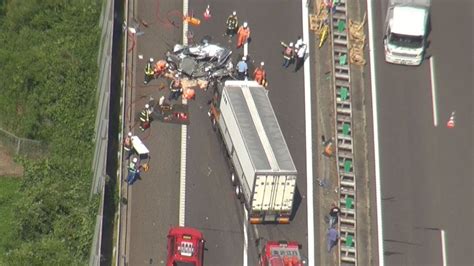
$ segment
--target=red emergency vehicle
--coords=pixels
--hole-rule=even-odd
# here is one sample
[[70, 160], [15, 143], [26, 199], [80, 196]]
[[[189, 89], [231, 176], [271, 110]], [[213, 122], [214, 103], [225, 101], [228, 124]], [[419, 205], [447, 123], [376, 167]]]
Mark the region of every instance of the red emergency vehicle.
[[260, 266], [302, 266], [306, 264], [306, 260], [301, 256], [300, 251], [301, 247], [298, 242], [294, 241], [266, 241], [262, 239], [257, 240], [257, 244], [259, 251], [259, 260]]
[[199, 231], [193, 228], [185, 227], [174, 227], [169, 230], [168, 237], [168, 242], [167, 247], [168, 251], [167, 258], [167, 266], [202, 266], [203, 264], [204, 241], [203, 234]]

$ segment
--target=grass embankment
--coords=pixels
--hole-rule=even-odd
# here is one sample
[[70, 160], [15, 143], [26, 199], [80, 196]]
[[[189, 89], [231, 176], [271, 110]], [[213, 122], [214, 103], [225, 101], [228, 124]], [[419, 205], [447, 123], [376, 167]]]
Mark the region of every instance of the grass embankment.
[[19, 178], [9, 177], [0, 177], [0, 218], [1, 216], [0, 225], [0, 261], [2, 260], [9, 246], [14, 242], [16, 238], [14, 233], [15, 225], [15, 220], [14, 216], [15, 210], [15, 202], [20, 198], [19, 189], [21, 185], [21, 181]]

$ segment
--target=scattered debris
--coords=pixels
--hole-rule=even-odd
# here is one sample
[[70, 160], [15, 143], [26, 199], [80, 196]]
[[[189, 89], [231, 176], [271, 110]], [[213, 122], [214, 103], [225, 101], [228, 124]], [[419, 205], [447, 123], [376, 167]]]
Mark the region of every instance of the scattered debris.
[[364, 29], [364, 25], [366, 21], [366, 15], [365, 13], [362, 22], [355, 22], [350, 19], [349, 22], [349, 40], [350, 46], [349, 50], [350, 58], [350, 63], [361, 66], [365, 65], [366, 61], [364, 57], [365, 36]]
[[310, 30], [315, 32], [318, 36], [320, 34], [325, 23], [328, 19], [328, 11], [325, 4], [321, 3], [318, 9], [317, 14], [310, 14], [309, 16], [310, 26]]

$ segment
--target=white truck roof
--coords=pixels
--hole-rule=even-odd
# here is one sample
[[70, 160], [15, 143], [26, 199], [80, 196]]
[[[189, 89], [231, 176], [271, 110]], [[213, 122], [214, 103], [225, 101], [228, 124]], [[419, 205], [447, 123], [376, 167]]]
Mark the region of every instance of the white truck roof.
[[393, 33], [414, 36], [422, 36], [425, 34], [425, 30], [428, 13], [428, 9], [406, 6], [395, 6], [393, 12], [393, 16], [390, 27]]
[[255, 172], [285, 172], [296, 173], [296, 169], [271, 104], [264, 88], [254, 81], [226, 81], [223, 94], [226, 94], [232, 110], [234, 114], [246, 148], [250, 156]]

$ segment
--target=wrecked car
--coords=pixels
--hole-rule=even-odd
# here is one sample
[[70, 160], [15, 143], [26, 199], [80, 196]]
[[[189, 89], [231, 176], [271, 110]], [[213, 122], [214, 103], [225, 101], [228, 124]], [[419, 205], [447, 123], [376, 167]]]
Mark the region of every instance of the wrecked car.
[[199, 44], [189, 46], [185, 46], [178, 44], [175, 45], [173, 51], [166, 54], [167, 61], [171, 70], [176, 70], [180, 73], [192, 79], [206, 78], [214, 76], [215, 72], [219, 77], [222, 73], [231, 72], [233, 67], [230, 58], [232, 52], [231, 50], [220, 46], [216, 44], [210, 44], [206, 39]]

